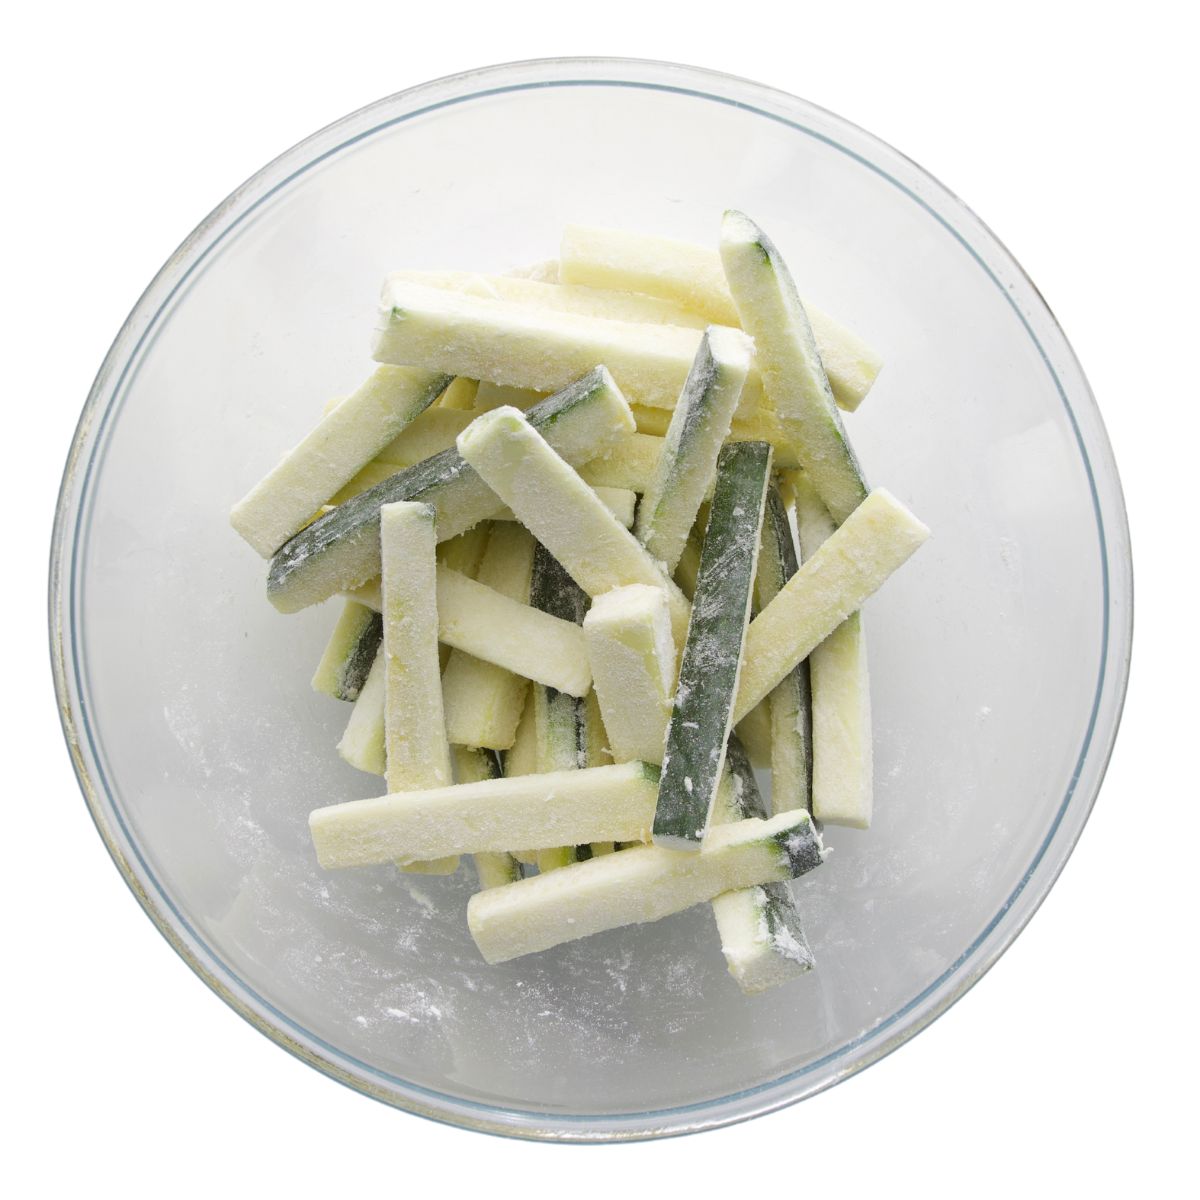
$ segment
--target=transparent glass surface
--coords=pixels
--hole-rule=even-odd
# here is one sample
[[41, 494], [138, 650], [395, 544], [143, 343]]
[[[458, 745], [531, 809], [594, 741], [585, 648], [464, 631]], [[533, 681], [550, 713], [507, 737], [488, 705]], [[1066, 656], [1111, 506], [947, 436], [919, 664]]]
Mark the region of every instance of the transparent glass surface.
[[[487, 1131], [579, 1140], [680, 1133], [740, 1119], [800, 1099], [877, 1059], [928, 1023], [986, 970], [1036, 909], [1076, 840], [1096, 794], [1115, 733], [1127, 672], [1131, 622], [1130, 552], [1118, 480], [1097, 409], [1070, 348], [1032, 284], [978, 218], [912, 162], [841, 119], [776, 90], [694, 69], [629, 61], [568, 60], [497, 67], [406, 91], [342, 120], [283, 155], [240, 189], [189, 238], [148, 288], [101, 368], [68, 460], [52, 555], [52, 642], [64, 728], [101, 836], [149, 914], [200, 976], [265, 1033], [338, 1079], [403, 1108]], [[820, 968], [789, 986], [746, 999], [726, 973], [707, 905], [649, 927], [624, 929], [495, 968], [480, 961], [464, 924], [474, 876], [406, 877], [389, 868], [323, 873], [313, 858], [305, 817], [314, 806], [378, 793], [377, 782], [342, 763], [334, 750], [350, 708], [313, 693], [308, 681], [336, 612], [331, 604], [284, 618], [264, 598], [265, 565], [229, 528], [229, 506], [315, 422], [328, 398], [350, 392], [367, 373], [379, 282], [399, 267], [506, 269], [553, 256], [565, 221], [624, 226], [714, 244], [723, 208], [749, 211], [779, 243], [808, 297], [866, 338], [887, 362], [873, 392], [847, 423], [871, 481], [888, 486], [934, 528], [933, 540], [867, 607], [876, 733], [876, 823], [868, 833], [828, 828], [831, 861], [795, 886]]]

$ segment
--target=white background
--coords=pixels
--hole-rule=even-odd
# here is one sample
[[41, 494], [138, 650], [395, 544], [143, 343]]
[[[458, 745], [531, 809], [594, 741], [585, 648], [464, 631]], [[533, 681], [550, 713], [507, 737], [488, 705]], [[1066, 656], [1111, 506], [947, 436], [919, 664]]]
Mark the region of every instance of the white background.
[[[144, 5], [115, 2], [27, 7], [7, 16], [3, 52], [3, 375], [6, 652], [3, 912], [6, 1156], [9, 1195], [93, 1193], [107, 1184], [134, 1196], [288, 1195], [508, 1191], [524, 1184], [589, 1196], [613, 1189], [790, 1190], [799, 1195], [1034, 1193], [1193, 1195], [1197, 819], [1195, 614], [1197, 407], [1195, 40], [1182, 4], [1097, 5], [873, 3], [510, 3], [473, 7], [393, 3]], [[337, 1086], [270, 1044], [210, 994], [151, 928], [106, 856], [78, 793], [58, 731], [45, 646], [43, 585], [55, 489], [78, 411], [107, 346], [144, 285], [187, 232], [234, 187], [284, 148], [351, 109], [426, 79], [491, 62], [563, 54], [609, 54], [672, 59], [741, 74], [804, 96], [876, 132], [941, 178], [996, 230], [1042, 289], [1091, 376], [1122, 469], [1133, 532], [1138, 588], [1134, 665], [1124, 725], [1104, 790], [1078, 850], [1039, 915], [995, 969], [945, 1017], [880, 1065], [798, 1108], [699, 1138], [596, 1150], [503, 1142], [409, 1118]]]

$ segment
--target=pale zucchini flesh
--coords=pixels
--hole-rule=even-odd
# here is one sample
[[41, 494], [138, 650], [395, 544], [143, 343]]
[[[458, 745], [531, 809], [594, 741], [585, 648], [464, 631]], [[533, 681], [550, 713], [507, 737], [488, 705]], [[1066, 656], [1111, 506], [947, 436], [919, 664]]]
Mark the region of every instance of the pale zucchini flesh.
[[412, 502], [386, 505], [381, 509], [382, 590], [384, 638], [386, 781], [390, 793], [447, 786], [453, 778], [445, 730], [438, 656], [438, 619], [435, 596], [436, 555], [435, 514], [429, 505]]
[[734, 727], [753, 765], [760, 768], [769, 768], [771, 764], [771, 723], [768, 699], [764, 699], [741, 719]]
[[[377, 361], [394, 364], [421, 363], [429, 367], [523, 389], [552, 392], [601, 362], [608, 368], [631, 403], [672, 409], [693, 361], [701, 336], [700, 330], [668, 325], [635, 323], [532, 308], [508, 302], [425, 287], [395, 279], [386, 284], [373, 354]], [[740, 411], [753, 412], [761, 396], [761, 382], [756, 370], [746, 380]]]
[[843, 425], [807, 317], [787, 267], [777, 249], [761, 229], [742, 213], [727, 211], [722, 224], [721, 257], [743, 329], [753, 337], [770, 408], [781, 423], [804, 470], [839, 524], [867, 496], [867, 486]]
[[232, 509], [231, 524], [260, 555], [270, 557], [309, 520], [313, 512], [326, 502], [444, 390], [450, 381], [445, 374], [419, 369], [384, 366], [380, 368], [353, 394], [327, 413], [315, 429]]
[[368, 773], [383, 776], [386, 770], [385, 719], [385, 684], [383, 655], [377, 653], [371, 668], [353, 706], [345, 731], [337, 747], [338, 753], [348, 764]]
[[437, 598], [440, 639], [446, 644], [575, 697], [584, 696], [592, 684], [583, 632], [578, 626], [511, 599], [478, 582], [444, 568], [437, 569]]
[[[563, 284], [591, 285], [595, 288], [626, 289], [666, 300], [696, 314], [700, 322], [737, 325], [740, 319], [717, 252], [709, 248], [660, 237], [617, 230], [568, 226], [562, 239], [560, 269]], [[879, 357], [862, 339], [816, 308], [804, 302], [837, 404], [846, 411], [856, 409], [872, 386], [883, 364]]]
[[[774, 882], [723, 893], [711, 902], [728, 970], [744, 992], [752, 995], [797, 977], [811, 969], [815, 961], [807, 941], [791, 890], [786, 882]], [[735, 734], [730, 737], [727, 756], [727, 771], [711, 818], [716, 825], [757, 817], [768, 816], [750, 762]]]
[[352, 601], [346, 601], [312, 680], [313, 689], [340, 700], [352, 701], [356, 700], [366, 679], [382, 638], [382, 616], [367, 607]]
[[702, 329], [712, 322], [700, 314], [658, 297], [634, 292], [572, 284], [558, 284], [520, 277], [479, 274], [470, 272], [410, 270], [392, 273], [389, 279], [520, 304], [534, 308], [626, 322], [673, 325]]
[[771, 448], [767, 443], [731, 443], [721, 451], [687, 638], [680, 661], [679, 677], [668, 728], [659, 799], [654, 822], [654, 843], [679, 850], [699, 848], [722, 773], [750, 611], [765, 497], [771, 469]]
[[654, 475], [639, 507], [635, 532], [653, 558], [673, 573], [684, 549], [698, 511], [714, 482], [718, 455], [725, 440], [750, 367], [752, 344], [741, 331], [711, 327], [703, 333], [697, 353], [673, 412]]
[[[434, 586], [437, 552], [433, 508], [421, 503], [401, 503], [381, 508], [382, 595], [384, 679], [385, 780], [389, 794], [446, 785], [453, 781], [443, 716]], [[451, 874], [459, 867], [457, 856], [403, 864], [402, 870], [425, 874]]]
[[667, 723], [671, 712], [676, 658], [667, 597], [663, 588], [634, 584], [610, 590], [595, 599], [583, 622], [596, 695], [598, 699], [613, 756], [617, 762], [638, 760], [657, 763], [662, 761]]
[[752, 621], [747, 632], [744, 660], [734, 712], [735, 723], [759, 703], [784, 677], [852, 613], [857, 612], [867, 600], [928, 538], [931, 531], [886, 489], [876, 488], [824, 544], [804, 563], [770, 604]]
[[[770, 721], [770, 757], [773, 802], [778, 810], [802, 807], [811, 809], [812, 739], [811, 695], [808, 659], [797, 664], [769, 694], [766, 703]], [[768, 492], [756, 584], [756, 601], [760, 611], [774, 599], [799, 568], [799, 555], [791, 522], [780, 489], [773, 484]]]
[[[450, 748], [455, 783], [474, 783], [501, 776], [500, 767], [495, 755], [489, 751], [457, 745]], [[472, 856], [481, 888], [486, 889], [514, 882], [522, 877], [520, 865], [508, 852], [482, 852]]]
[[482, 522], [454, 538], [440, 542], [436, 548], [436, 562], [459, 573], [475, 578], [487, 546], [491, 530], [490, 522]]
[[663, 439], [638, 432], [621, 439], [606, 453], [591, 460], [580, 468], [580, 476], [592, 487], [625, 488], [640, 494], [647, 491], [655, 475], [663, 447]]
[[[268, 596], [279, 610], [290, 613], [373, 579], [379, 572], [378, 511], [383, 504], [417, 499], [435, 506], [439, 539], [448, 540], [494, 514], [501, 505], [483, 480], [464, 462], [456, 450], [449, 450], [401, 471], [331, 511], [293, 537], [273, 557], [268, 576]], [[566, 460], [580, 463], [604, 452], [612, 443], [636, 429], [627, 405], [605, 368], [597, 368], [531, 409], [528, 420]]]
[[535, 390], [508, 386], [485, 380], [481, 382], [476, 395], [474, 410], [475, 414], [504, 406], [517, 407], [524, 412], [546, 397], [547, 393]]
[[[505, 751], [513, 744], [529, 684], [523, 676], [459, 650], [453, 650], [444, 669], [442, 683], [448, 737], [451, 743]], [[495, 590], [510, 599], [524, 604], [529, 601], [534, 543], [527, 531], [517, 523], [493, 524], [483, 558], [475, 577], [478, 582]]]
[[373, 464], [393, 464], [399, 469], [408, 467], [453, 447], [457, 436], [473, 418], [473, 411], [443, 408], [439, 406], [427, 409], [376, 455]]
[[[873, 745], [867, 648], [861, 612], [854, 612], [813, 649], [809, 657], [812, 693], [812, 811], [818, 821], [864, 829], [870, 825], [873, 806]], [[833, 522], [806, 479], [797, 475], [793, 480], [798, 530], [804, 552], [814, 554], [834, 532]]]
[[468, 925], [482, 956], [490, 963], [502, 962], [620, 926], [657, 920], [732, 890], [791, 878], [820, 866], [823, 856], [821, 841], [808, 813], [802, 810], [766, 820], [754, 819], [712, 829], [699, 854], [682, 854], [657, 846], [642, 846], [599, 857], [473, 896], [468, 906]]
[[[536, 774], [538, 758], [536, 716], [531, 684], [527, 689], [528, 695], [524, 703], [511, 748], [501, 756], [502, 774], [507, 777]], [[515, 848], [510, 851], [518, 862], [524, 865], [533, 866], [537, 864], [537, 850], [519, 849]]]
[[535, 849], [608, 840], [639, 841], [648, 837], [657, 790], [658, 770], [648, 764], [628, 763], [563, 772], [506, 777], [344, 803], [315, 810], [310, 816], [310, 829], [320, 864], [327, 869], [371, 864], [395, 860], [403, 862], [427, 860], [456, 854], [508, 850], [514, 845]]
[[675, 637], [681, 642], [685, 633], [690, 605], [637, 539], [614, 518], [593, 491], [517, 409], [501, 408], [482, 415], [459, 437], [459, 452], [589, 596], [596, 597], [617, 586], [640, 583], [667, 588]]

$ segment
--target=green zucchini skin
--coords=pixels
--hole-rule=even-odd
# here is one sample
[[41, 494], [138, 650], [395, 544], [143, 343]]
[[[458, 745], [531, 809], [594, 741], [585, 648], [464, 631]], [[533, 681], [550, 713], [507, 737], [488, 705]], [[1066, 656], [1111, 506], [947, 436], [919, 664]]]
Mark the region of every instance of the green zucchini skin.
[[730, 443], [721, 450], [687, 637], [680, 664], [679, 681], [669, 725], [653, 833], [655, 843], [672, 848], [698, 850], [722, 773], [750, 608], [772, 452], [769, 442]]
[[[538, 770], [542, 772], [585, 768], [588, 764], [587, 706], [585, 700], [534, 682], [533, 702], [538, 715]], [[540, 542], [535, 547], [530, 589], [530, 605], [553, 616], [581, 625], [589, 604], [589, 598]], [[579, 847], [559, 847], [538, 851], [537, 858], [539, 870], [545, 872], [565, 866], [579, 859]], [[589, 858], [591, 848], [584, 847]]]
[[[431, 504], [437, 512], [439, 540], [445, 540], [466, 530], [503, 507], [491, 490], [453, 447], [398, 472], [333, 509], [288, 540], [271, 559], [267, 584], [268, 597], [280, 611], [293, 612], [368, 581], [379, 573], [379, 509], [387, 503], [418, 500]], [[530, 423], [547, 437], [566, 414], [612, 384], [603, 368], [598, 368], [532, 407], [527, 414]]]
[[726, 763], [735, 783], [734, 802], [738, 812], [738, 820], [755, 817], [765, 819], [771, 815], [760, 790], [748, 755], [739, 737], [731, 731], [726, 748]]
[[382, 640], [383, 632], [383, 619], [381, 613], [373, 613], [344, 661], [338, 680], [338, 694], [340, 699], [351, 701], [356, 700], [374, 661]]

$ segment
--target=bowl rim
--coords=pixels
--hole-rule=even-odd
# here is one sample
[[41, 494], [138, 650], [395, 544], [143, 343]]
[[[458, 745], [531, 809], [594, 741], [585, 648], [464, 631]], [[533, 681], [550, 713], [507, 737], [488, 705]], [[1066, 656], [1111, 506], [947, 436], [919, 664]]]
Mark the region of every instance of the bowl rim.
[[[51, 540], [49, 586], [50, 654], [60, 721], [79, 785], [96, 828], [127, 885], [161, 934], [202, 981], [259, 1031], [322, 1073], [366, 1095], [420, 1116], [482, 1132], [558, 1142], [626, 1141], [686, 1134], [735, 1123], [799, 1102], [876, 1063], [945, 1012], [990, 969], [1038, 910], [1078, 841], [1104, 778], [1119, 725], [1128, 681], [1133, 623], [1133, 579], [1128, 524], [1120, 481], [1095, 399], [1064, 334], [1034, 284], [991, 230], [947, 188], [881, 139], [825, 109], [776, 88], [704, 68], [634, 58], [556, 57], [485, 66], [427, 82], [380, 99], [320, 129], [269, 162], [219, 204], [180, 245], [146, 287], [113, 341], [89, 392], [73, 436], [59, 491]], [[644, 1112], [575, 1115], [492, 1105], [445, 1094], [390, 1075], [324, 1043], [239, 979], [190, 925], [140, 854], [104, 777], [88, 725], [74, 631], [74, 580], [88, 487], [105, 421], [126, 375], [171, 302], [216, 246], [266, 200], [324, 159], [395, 124], [436, 109], [511, 92], [570, 86], [621, 87], [673, 93], [729, 105], [789, 126], [841, 150], [890, 181], [944, 225], [1003, 291], [1050, 371], [1069, 416], [1086, 471], [1099, 538], [1104, 604], [1099, 674], [1087, 730], [1071, 781], [1045, 839], [1014, 890], [974, 942], [929, 985], [872, 1029], [797, 1070], [723, 1097]], [[951, 211], [1028, 292], [1023, 309], [970, 241], [935, 208], [935, 201]], [[870, 157], [803, 123], [805, 119], [835, 125], [842, 136], [871, 151]], [[917, 178], [920, 193], [883, 169], [888, 160]], [[1058, 367], [1030, 323], [1036, 316], [1053, 345]], [[1073, 375], [1070, 399], [1058, 371]], [[1096, 465], [1104, 471], [1104, 495], [1097, 489]]]

